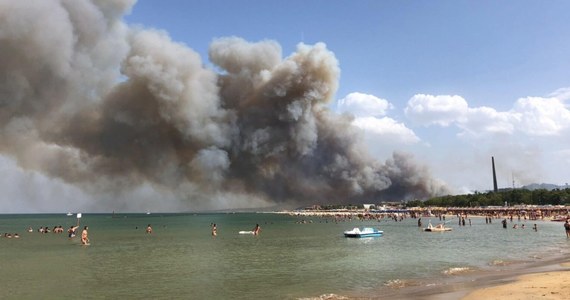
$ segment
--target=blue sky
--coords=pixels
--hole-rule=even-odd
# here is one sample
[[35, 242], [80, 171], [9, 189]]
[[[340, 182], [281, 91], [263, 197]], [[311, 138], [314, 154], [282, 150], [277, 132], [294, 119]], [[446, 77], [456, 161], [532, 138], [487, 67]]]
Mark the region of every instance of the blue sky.
[[[338, 91], [331, 109], [356, 115], [355, 125], [360, 126], [371, 153], [383, 161], [394, 151], [404, 151], [412, 153], [432, 170], [435, 176], [450, 184], [458, 192], [491, 189], [490, 157], [495, 156], [501, 186], [521, 185], [533, 182], [567, 183], [570, 164], [570, 115], [569, 107], [570, 67], [570, 23], [567, 19], [570, 3], [565, 1], [233, 1], [139, 1], [125, 18], [127, 23], [166, 31], [173, 40], [184, 44], [200, 54], [208, 65], [207, 49], [214, 38], [237, 36], [251, 42], [274, 40], [281, 45], [285, 57], [294, 52], [298, 43], [314, 44], [321, 41], [334, 53], [340, 64], [341, 74]], [[374, 115], [362, 113], [362, 107], [376, 107]]]

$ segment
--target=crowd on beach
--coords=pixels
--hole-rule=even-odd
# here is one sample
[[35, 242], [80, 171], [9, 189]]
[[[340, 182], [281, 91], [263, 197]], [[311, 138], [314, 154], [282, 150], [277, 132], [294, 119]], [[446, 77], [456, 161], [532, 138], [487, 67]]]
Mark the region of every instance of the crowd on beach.
[[[400, 222], [408, 218], [418, 219], [418, 226], [422, 227], [422, 217], [427, 218], [436, 218], [442, 223], [447, 223], [452, 218], [456, 217], [459, 226], [472, 226], [471, 217], [485, 217], [485, 224], [492, 224], [494, 220], [499, 220], [502, 224], [503, 228], [507, 228], [507, 222], [513, 223], [516, 218], [517, 222], [511, 227], [514, 229], [525, 229], [526, 225], [524, 224], [527, 220], [532, 221], [540, 220], [545, 221], [549, 220], [563, 222], [567, 238], [570, 238], [570, 207], [519, 207], [521, 208], [507, 207], [477, 208], [455, 208], [437, 207], [435, 208], [423, 208], [401, 209], [395, 208], [388, 210], [370, 210], [366, 209], [352, 210], [331, 210], [309, 209], [287, 212], [290, 215], [300, 217], [322, 217], [325, 222], [348, 222], [354, 220], [374, 220], [378, 221], [389, 220], [396, 222]], [[313, 222], [302, 219], [296, 223], [304, 224]], [[531, 229], [538, 232], [538, 225], [534, 222]], [[522, 220], [523, 224], [519, 225]]]
[[291, 215], [300, 216], [321, 216], [351, 219], [355, 218], [362, 219], [382, 219], [387, 218], [397, 220], [402, 220], [403, 218], [434, 217], [444, 218], [446, 216], [470, 216], [485, 217], [489, 219], [517, 218], [519, 220], [540, 220], [559, 219], [563, 220], [570, 219], [570, 206], [562, 207], [494, 207], [480, 208], [446, 207], [413, 208], [405, 209], [400, 208], [380, 209], [350, 209], [330, 210], [308, 209], [286, 212]]

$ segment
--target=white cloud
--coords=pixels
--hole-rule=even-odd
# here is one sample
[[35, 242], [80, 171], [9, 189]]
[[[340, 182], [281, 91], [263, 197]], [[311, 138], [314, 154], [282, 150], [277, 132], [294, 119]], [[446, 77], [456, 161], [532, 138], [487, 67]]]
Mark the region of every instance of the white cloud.
[[354, 125], [364, 130], [368, 134], [374, 135], [378, 139], [383, 142], [387, 143], [410, 144], [418, 143], [420, 140], [413, 131], [406, 127], [403, 123], [399, 123], [391, 118], [386, 117], [382, 118], [366, 117], [356, 118], [353, 122]]
[[529, 136], [546, 136], [559, 135], [566, 130], [570, 129], [570, 111], [563, 102], [570, 94], [570, 89], [561, 89], [552, 94], [559, 95], [547, 98], [537, 97], [528, 97], [518, 99], [511, 110], [502, 112], [489, 107], [482, 107], [470, 108], [466, 100], [459, 96], [441, 95], [429, 95], [419, 94], [412, 97], [408, 102], [405, 112], [406, 116], [416, 123], [424, 125], [439, 125], [444, 127], [455, 125], [462, 130], [459, 135], [463, 136], [467, 135], [477, 137], [493, 134], [521, 134]]
[[479, 136], [488, 133], [501, 134], [499, 133], [508, 134], [512, 134], [515, 129], [513, 122], [513, 115], [505, 112], [497, 112], [495, 109], [487, 107], [469, 108], [462, 117], [462, 119], [457, 121], [457, 126], [464, 131], [459, 135], [469, 134], [472, 136]]
[[439, 95], [437, 96], [421, 94], [417, 94], [410, 99], [404, 111], [408, 118], [422, 125], [430, 125], [435, 124], [443, 126], [448, 126], [455, 122], [460, 122], [468, 111], [468, 105], [466, 100], [459, 96], [455, 95]]
[[560, 135], [562, 131], [570, 128], [570, 111], [565, 106], [560, 99], [554, 97], [550, 98], [530, 97], [518, 99], [514, 107], [511, 111], [512, 114], [517, 116], [517, 124], [520, 131], [530, 135], [539, 136]]
[[548, 95], [550, 97], [556, 98], [564, 102], [570, 100], [570, 87], [565, 87], [567, 88], [561, 88]]
[[337, 110], [341, 112], [348, 112], [352, 114], [357, 117], [372, 117], [385, 116], [388, 110], [393, 108], [392, 104], [390, 104], [387, 100], [379, 98], [373, 95], [365, 94], [356, 92], [348, 94], [345, 98], [338, 100], [337, 106]]
[[421, 141], [412, 130], [408, 128], [404, 124], [386, 116], [388, 110], [393, 109], [393, 105], [388, 101], [369, 94], [354, 92], [337, 101], [337, 111], [340, 113], [349, 113], [355, 116], [352, 124], [364, 131], [367, 140], [377, 144], [406, 145], [413, 144]]

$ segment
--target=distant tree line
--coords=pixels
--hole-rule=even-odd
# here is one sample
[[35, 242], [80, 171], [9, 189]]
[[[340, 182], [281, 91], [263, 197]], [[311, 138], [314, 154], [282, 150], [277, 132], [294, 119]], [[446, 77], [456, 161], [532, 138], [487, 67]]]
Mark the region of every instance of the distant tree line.
[[450, 207], [468, 207], [491, 206], [504, 206], [506, 202], [509, 206], [518, 205], [570, 205], [570, 188], [565, 189], [556, 189], [552, 190], [540, 189], [534, 190], [520, 189], [516, 189], [493, 192], [492, 191], [483, 193], [477, 192], [471, 194], [435, 197], [424, 201], [419, 200], [407, 201], [406, 207], [423, 207], [427, 206]]

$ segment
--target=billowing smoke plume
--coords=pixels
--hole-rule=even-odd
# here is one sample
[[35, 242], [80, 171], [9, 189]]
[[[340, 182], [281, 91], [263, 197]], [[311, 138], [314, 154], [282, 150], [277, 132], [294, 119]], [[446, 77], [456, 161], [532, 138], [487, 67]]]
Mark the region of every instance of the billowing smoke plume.
[[[336, 91], [340, 72], [337, 60], [324, 44], [299, 45], [295, 53], [283, 59], [280, 45], [271, 41], [252, 43], [234, 37], [215, 40], [210, 46], [209, 57], [216, 70], [205, 67], [201, 57], [188, 47], [170, 40], [165, 32], [130, 27], [120, 20], [133, 4], [133, 0], [34, 0], [20, 1], [0, 0], [0, 152], [15, 159], [22, 168], [38, 171], [52, 178], [58, 178], [91, 194], [113, 195], [150, 189], [159, 201], [176, 198], [186, 209], [229, 208], [331, 202], [362, 202], [424, 198], [444, 191], [444, 187], [432, 179], [427, 171], [402, 154], [396, 154], [384, 164], [370, 158], [360, 140], [358, 131], [350, 125], [350, 117], [336, 115], [327, 108]], [[113, 208], [111, 198], [100, 203]]]

